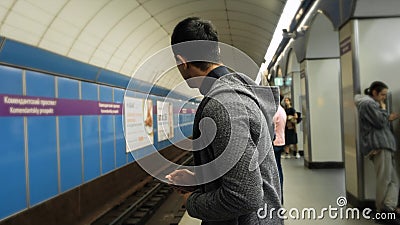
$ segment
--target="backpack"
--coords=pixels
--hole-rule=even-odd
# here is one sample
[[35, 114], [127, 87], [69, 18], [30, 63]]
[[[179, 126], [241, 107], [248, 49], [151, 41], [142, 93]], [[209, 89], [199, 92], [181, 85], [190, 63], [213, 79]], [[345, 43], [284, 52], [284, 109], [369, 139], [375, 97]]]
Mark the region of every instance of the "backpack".
[[296, 113], [298, 117], [297, 118], [297, 122], [296, 120], [297, 124], [301, 122], [302, 121], [301, 112], [296, 112]]

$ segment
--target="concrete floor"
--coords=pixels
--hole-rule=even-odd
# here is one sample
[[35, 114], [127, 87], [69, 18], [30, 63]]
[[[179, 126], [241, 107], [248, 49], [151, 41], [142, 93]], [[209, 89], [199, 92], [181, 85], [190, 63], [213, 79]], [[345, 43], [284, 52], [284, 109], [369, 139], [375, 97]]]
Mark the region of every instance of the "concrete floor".
[[[300, 214], [298, 219], [290, 218], [289, 213], [286, 214], [288, 218], [285, 222], [285, 225], [330, 225], [334, 224], [341, 225], [371, 225], [376, 223], [372, 219], [368, 220], [363, 218], [361, 210], [360, 213], [360, 219], [352, 218], [351, 213], [346, 220], [346, 208], [339, 207], [337, 203], [338, 198], [345, 196], [345, 180], [344, 169], [325, 169], [311, 170], [304, 167], [303, 158], [297, 159], [293, 157], [290, 159], [282, 159], [284, 178], [284, 203], [283, 208], [292, 213], [295, 218], [297, 210]], [[315, 209], [316, 217], [320, 216], [323, 208], [337, 208], [337, 214], [337, 218], [330, 218], [328, 211], [324, 212], [322, 219], [308, 219], [307, 210], [303, 220], [301, 213], [305, 208]], [[202, 221], [189, 217], [186, 213], [178, 225], [200, 225]], [[343, 212], [342, 220], [340, 218], [340, 212]]]

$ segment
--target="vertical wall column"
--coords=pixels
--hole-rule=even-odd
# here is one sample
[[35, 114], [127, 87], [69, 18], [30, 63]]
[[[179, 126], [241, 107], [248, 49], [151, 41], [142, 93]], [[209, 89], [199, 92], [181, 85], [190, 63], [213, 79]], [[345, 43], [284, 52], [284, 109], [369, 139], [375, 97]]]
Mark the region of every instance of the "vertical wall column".
[[[363, 156], [360, 152], [358, 140], [360, 140], [358, 132], [358, 124], [353, 122], [358, 120], [356, 109], [354, 103], [354, 94], [359, 94], [374, 81], [378, 80], [386, 83], [389, 87], [389, 93], [392, 111], [395, 112], [400, 112], [400, 85], [398, 85], [400, 54], [400, 44], [394, 37], [400, 36], [400, 31], [392, 28], [400, 26], [400, 17], [384, 18], [373, 18], [352, 20], [342, 27], [340, 32], [341, 48], [342, 74], [342, 88], [344, 107], [343, 111], [345, 136], [345, 147], [346, 167], [349, 161], [349, 168], [346, 168], [346, 190], [351, 204], [357, 205], [361, 207], [366, 206], [372, 206], [375, 199], [375, 174], [372, 162]], [[398, 121], [392, 122], [394, 134], [398, 140], [400, 136], [400, 129]]]
[[306, 90], [306, 101], [308, 101], [305, 116], [307, 119], [302, 122], [307, 123], [306, 136], [307, 140], [306, 142], [308, 146], [305, 159], [305, 165], [310, 168], [339, 168], [343, 167], [342, 147], [341, 128], [340, 123], [341, 119], [340, 115], [341, 103], [339, 97], [339, 82], [340, 64], [338, 58], [328, 58], [324, 59], [307, 59], [302, 64], [302, 82], [306, 82], [303, 85]]
[[357, 117], [356, 108], [354, 104], [354, 93], [360, 93], [358, 65], [358, 45], [356, 40], [359, 33], [355, 33], [354, 23], [352, 21], [343, 26], [339, 33], [340, 37], [341, 73], [341, 88], [343, 107], [342, 113], [343, 121], [343, 131], [344, 149], [345, 167], [346, 189], [346, 194], [350, 204], [356, 206], [360, 206], [359, 201], [364, 201], [365, 197], [364, 198], [363, 165], [363, 161], [357, 146], [358, 135], [357, 126]]
[[303, 137], [303, 148], [305, 164], [310, 161], [310, 141], [309, 118], [308, 94], [307, 83], [308, 85], [307, 78], [305, 72], [305, 62], [303, 61], [300, 66], [300, 92], [301, 100], [299, 103], [302, 111], [302, 115]]

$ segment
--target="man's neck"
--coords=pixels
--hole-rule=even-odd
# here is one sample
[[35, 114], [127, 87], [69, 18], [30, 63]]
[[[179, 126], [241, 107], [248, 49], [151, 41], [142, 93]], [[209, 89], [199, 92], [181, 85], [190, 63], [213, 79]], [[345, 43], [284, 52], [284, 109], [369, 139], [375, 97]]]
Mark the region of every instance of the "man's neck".
[[205, 71], [204, 72], [205, 75], [201, 76], [202, 80], [201, 79], [201, 84], [199, 89], [201, 94], [205, 95], [209, 92], [212, 86], [216, 80], [225, 75], [229, 73], [229, 72], [226, 67], [225, 67], [221, 64], [214, 64], [211, 66]]
[[213, 70], [218, 67], [222, 65], [223, 64], [212, 64], [205, 72], [204, 70], [205, 74], [204, 76], [205, 76], [211, 72]]
[[212, 65], [205, 70], [201, 70], [201, 69], [196, 67], [195, 76], [193, 77], [200, 77], [207, 76], [211, 71], [220, 66], [222, 66], [222, 64], [210, 64]]
[[201, 70], [201, 69], [197, 67], [193, 67], [192, 69], [192, 73], [193, 75], [191, 77], [192, 81], [191, 81], [193, 85], [192, 87], [200, 88], [202, 84], [205, 77], [213, 70], [218, 67], [222, 65], [223, 64], [212, 64], [210, 67], [205, 70]]

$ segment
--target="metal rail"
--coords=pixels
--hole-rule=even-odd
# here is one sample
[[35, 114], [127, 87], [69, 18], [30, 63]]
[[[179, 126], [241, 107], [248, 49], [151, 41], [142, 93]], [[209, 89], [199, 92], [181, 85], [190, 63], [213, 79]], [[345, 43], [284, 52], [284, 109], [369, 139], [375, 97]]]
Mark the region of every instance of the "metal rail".
[[126, 210], [119, 216], [108, 225], [122, 225], [123, 222], [129, 218], [131, 214], [137, 210], [142, 204], [148, 200], [148, 198], [155, 194], [162, 186], [162, 184], [158, 183], [152, 188], [144, 195], [139, 199], [135, 202]]
[[[157, 180], [153, 180], [155, 181], [149, 183], [151, 187], [143, 188], [142, 190], [144, 194], [141, 196], [132, 197], [134, 198], [129, 201], [133, 201], [133, 203], [129, 203], [128, 197], [125, 203], [121, 203], [120, 205], [128, 205], [129, 207], [125, 209], [120, 211], [117, 206], [108, 212], [111, 214], [115, 213], [118, 217], [112, 216], [107, 216], [108, 214], [103, 215], [102, 219], [100, 218], [92, 224], [122, 225], [125, 224], [144, 224], [145, 222], [171, 193], [172, 189], [168, 184], [161, 183]], [[193, 160], [193, 156], [189, 155], [180, 165], [187, 165]], [[104, 218], [115, 218], [110, 222], [104, 222], [108, 220]], [[179, 157], [176, 161], [182, 160], [182, 157]], [[139, 221], [137, 222], [131, 222], [133, 221]], [[176, 168], [180, 169], [181, 167]]]

